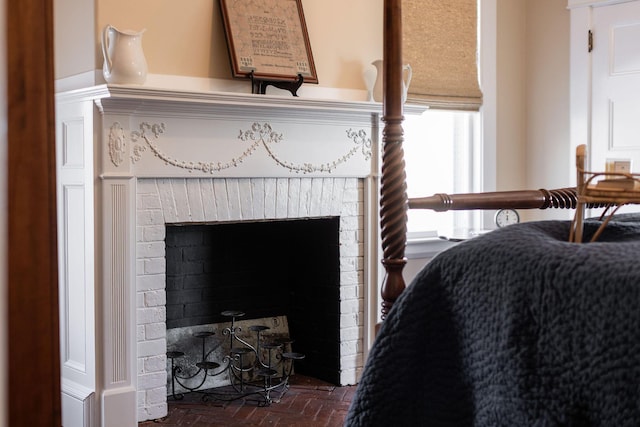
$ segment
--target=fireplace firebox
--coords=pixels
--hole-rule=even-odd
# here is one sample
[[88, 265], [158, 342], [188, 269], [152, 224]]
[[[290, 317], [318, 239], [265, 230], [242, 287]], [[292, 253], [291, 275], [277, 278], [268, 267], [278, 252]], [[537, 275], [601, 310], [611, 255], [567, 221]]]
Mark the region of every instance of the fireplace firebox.
[[245, 319], [273, 318], [286, 315], [293, 349], [307, 356], [296, 363], [296, 372], [324, 380], [336, 384], [340, 383], [340, 274], [339, 216], [290, 220], [248, 221], [195, 224], [168, 224], [166, 231], [167, 329], [228, 322], [222, 313], [228, 310], [240, 310], [246, 314]]

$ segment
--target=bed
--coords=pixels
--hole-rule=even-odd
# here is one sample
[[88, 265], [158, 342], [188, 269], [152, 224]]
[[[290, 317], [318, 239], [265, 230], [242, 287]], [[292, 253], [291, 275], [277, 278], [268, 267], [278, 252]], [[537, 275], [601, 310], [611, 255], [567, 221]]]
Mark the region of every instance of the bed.
[[[637, 261], [640, 250], [640, 216], [618, 216], [610, 222], [596, 243], [578, 245], [567, 241], [570, 221], [538, 221], [509, 226], [464, 242], [440, 254], [424, 268], [400, 296], [387, 316], [370, 353], [350, 411], [347, 425], [370, 426], [382, 425], [505, 426], [637, 426], [640, 419], [640, 265]], [[589, 237], [600, 226], [600, 220], [587, 220], [585, 224], [585, 237]]]
[[[575, 188], [437, 196], [409, 200], [406, 195], [402, 144], [401, 1], [384, 0], [385, 95], [383, 105], [383, 156], [380, 215], [385, 279], [382, 289], [382, 321], [346, 419], [346, 426], [408, 425], [465, 426], [640, 426], [640, 308], [640, 214], [615, 215], [595, 243], [569, 243], [572, 221], [538, 221], [508, 226], [464, 242], [436, 256], [406, 288], [402, 275], [406, 237], [406, 209], [418, 208], [440, 210], [517, 208], [521, 209], [576, 208], [579, 196]], [[582, 226], [585, 242], [599, 229], [602, 219], [587, 219]]]

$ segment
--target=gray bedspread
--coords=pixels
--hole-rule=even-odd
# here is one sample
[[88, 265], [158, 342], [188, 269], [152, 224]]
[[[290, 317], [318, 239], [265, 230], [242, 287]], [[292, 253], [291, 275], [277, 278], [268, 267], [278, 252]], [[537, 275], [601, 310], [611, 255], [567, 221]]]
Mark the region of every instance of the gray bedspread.
[[[540, 221], [509, 226], [465, 242], [440, 254], [421, 271], [395, 304], [383, 325], [368, 358], [345, 424], [353, 426], [640, 426], [640, 216], [624, 216], [610, 224], [597, 243], [573, 244], [567, 242], [569, 221]], [[598, 222], [590, 220], [585, 223], [586, 239], [590, 238]]]

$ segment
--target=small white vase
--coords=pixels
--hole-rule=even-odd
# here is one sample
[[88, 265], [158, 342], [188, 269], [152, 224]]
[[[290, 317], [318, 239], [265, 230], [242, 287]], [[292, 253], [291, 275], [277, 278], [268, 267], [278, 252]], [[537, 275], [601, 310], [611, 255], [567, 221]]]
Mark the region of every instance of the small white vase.
[[102, 39], [102, 49], [104, 58], [103, 73], [105, 79], [107, 83], [123, 84], [141, 84], [145, 82], [147, 74], [147, 64], [142, 47], [142, 35], [144, 30], [137, 32], [125, 30], [121, 31], [108, 24], [103, 30]]
[[363, 77], [367, 91], [367, 102], [373, 102], [374, 98], [373, 94], [376, 81], [377, 73], [376, 68], [370, 65], [365, 70], [363, 73]]
[[[377, 60], [372, 62], [372, 65], [374, 65], [377, 71], [377, 76], [373, 90], [373, 97], [374, 101], [379, 102], [383, 102], [383, 84], [384, 80], [383, 71], [384, 69], [382, 60]], [[402, 101], [403, 104], [406, 100], [409, 86], [411, 81], [412, 75], [412, 69], [409, 64], [405, 64], [402, 69], [403, 71], [403, 78]]]

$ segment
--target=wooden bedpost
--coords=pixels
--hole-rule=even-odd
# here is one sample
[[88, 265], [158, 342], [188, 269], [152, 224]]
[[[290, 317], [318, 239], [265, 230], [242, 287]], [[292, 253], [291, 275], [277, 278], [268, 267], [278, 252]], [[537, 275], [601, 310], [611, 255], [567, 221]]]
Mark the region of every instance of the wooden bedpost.
[[385, 267], [386, 273], [381, 292], [382, 302], [382, 319], [384, 320], [398, 297], [406, 287], [402, 274], [406, 261], [405, 255], [407, 211], [408, 201], [406, 191], [404, 156], [402, 145], [403, 140], [402, 71], [402, 33], [401, 0], [384, 0], [383, 43], [384, 81], [383, 116], [384, 126], [382, 140], [383, 148], [381, 184], [380, 217], [383, 258], [382, 263]]

